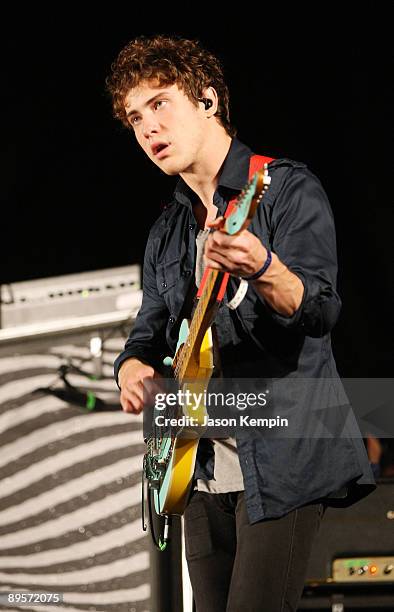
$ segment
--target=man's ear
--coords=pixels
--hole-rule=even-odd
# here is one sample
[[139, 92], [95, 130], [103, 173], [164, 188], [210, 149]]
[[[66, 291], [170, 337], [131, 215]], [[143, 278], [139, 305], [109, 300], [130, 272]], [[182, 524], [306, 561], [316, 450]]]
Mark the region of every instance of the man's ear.
[[217, 110], [218, 106], [218, 96], [216, 91], [211, 85], [203, 90], [203, 94], [200, 100], [204, 102], [206, 112], [209, 110], [209, 117], [215, 114]]

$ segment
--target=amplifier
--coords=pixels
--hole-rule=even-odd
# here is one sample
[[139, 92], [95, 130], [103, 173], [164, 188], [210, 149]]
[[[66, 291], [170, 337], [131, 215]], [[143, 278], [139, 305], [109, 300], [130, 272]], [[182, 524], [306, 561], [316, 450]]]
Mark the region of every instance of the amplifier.
[[370, 556], [333, 559], [332, 568], [333, 582], [339, 582], [355, 583], [364, 582], [394, 582], [394, 555], [383, 557], [385, 556], [370, 555]]
[[309, 564], [305, 588], [298, 612], [328, 610], [332, 612], [358, 612], [362, 610], [373, 612], [379, 610], [394, 611], [394, 478], [378, 481], [377, 489], [365, 498], [347, 508], [327, 508], [314, 544]]
[[135, 265], [121, 267], [21, 282], [0, 286], [1, 324], [2, 329], [46, 321], [77, 316], [95, 315], [102, 313], [115, 312], [132, 308], [134, 304], [133, 295], [140, 290], [140, 265]]
[[142, 302], [142, 292], [140, 288], [140, 265], [127, 266], [35, 280], [0, 286], [0, 355], [18, 354], [42, 349], [66, 342], [77, 343], [90, 341], [97, 338], [103, 339], [104, 335], [120, 333], [127, 336], [131, 328]]
[[348, 508], [327, 508], [312, 550], [307, 576], [307, 583], [347, 582], [354, 583], [394, 582], [394, 479], [379, 481], [376, 490], [366, 497]]

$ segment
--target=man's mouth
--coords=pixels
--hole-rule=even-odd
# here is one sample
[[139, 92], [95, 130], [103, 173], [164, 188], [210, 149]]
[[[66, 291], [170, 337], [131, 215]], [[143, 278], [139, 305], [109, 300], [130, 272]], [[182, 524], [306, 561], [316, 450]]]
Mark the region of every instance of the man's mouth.
[[170, 145], [166, 143], [154, 143], [151, 147], [152, 152], [155, 157], [159, 159], [164, 155], [164, 151], [166, 151]]

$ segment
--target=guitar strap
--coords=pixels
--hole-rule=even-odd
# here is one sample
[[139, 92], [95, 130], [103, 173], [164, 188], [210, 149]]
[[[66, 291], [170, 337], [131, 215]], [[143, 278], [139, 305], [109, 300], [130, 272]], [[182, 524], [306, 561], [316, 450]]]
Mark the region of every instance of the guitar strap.
[[[249, 170], [249, 182], [254, 174], [262, 168], [265, 163], [270, 163], [275, 158], [257, 155], [252, 155], [250, 159]], [[241, 279], [241, 282], [236, 293], [232, 299], [227, 305], [229, 308], [234, 309], [240, 304], [247, 291], [248, 285], [247, 281]], [[226, 289], [230, 274], [226, 272], [223, 276], [220, 288], [217, 295], [217, 302], [222, 302]], [[201, 295], [210, 269], [207, 267], [204, 272], [197, 294], [198, 299]], [[230, 215], [237, 200], [237, 196], [228, 202], [228, 204], [224, 216], [226, 218]]]

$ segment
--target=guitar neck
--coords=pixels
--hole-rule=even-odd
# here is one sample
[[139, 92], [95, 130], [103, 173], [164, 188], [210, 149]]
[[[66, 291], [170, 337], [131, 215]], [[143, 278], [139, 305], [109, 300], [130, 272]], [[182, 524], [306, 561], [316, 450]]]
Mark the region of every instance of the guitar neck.
[[223, 274], [217, 270], [209, 269], [202, 293], [198, 300], [189, 328], [189, 333], [186, 341], [178, 355], [174, 371], [174, 376], [180, 383], [185, 378], [192, 362], [199, 353], [202, 340], [213, 319], [219, 304], [214, 290], [223, 276]]

